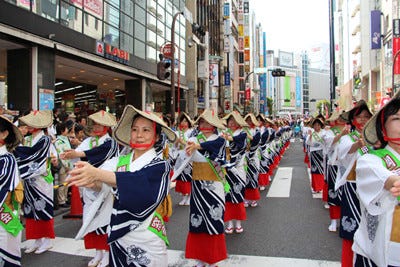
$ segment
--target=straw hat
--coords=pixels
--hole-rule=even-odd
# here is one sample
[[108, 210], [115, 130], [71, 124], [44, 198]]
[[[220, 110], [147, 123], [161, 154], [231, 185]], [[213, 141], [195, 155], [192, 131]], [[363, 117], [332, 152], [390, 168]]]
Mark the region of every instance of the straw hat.
[[184, 119], [186, 119], [190, 125], [189, 127], [193, 127], [194, 123], [194, 122], [188, 114], [184, 112], [181, 112], [181, 113], [178, 118], [179, 123]]
[[249, 118], [250, 116], [251, 121], [254, 125], [258, 127], [260, 125], [253, 113], [248, 113], [244, 118], [246, 122], [247, 118]]
[[225, 129], [226, 128], [223, 124], [218, 117], [214, 116], [212, 111], [208, 109], [205, 109], [202, 114], [199, 116], [195, 122], [197, 125], [199, 122], [199, 121], [201, 118], [208, 122], [210, 124], [216, 127], [217, 128], [221, 129]]
[[334, 110], [331, 115], [326, 121], [334, 121], [338, 119], [339, 119], [339, 117], [343, 119], [341, 116], [345, 111], [341, 109], [337, 110]]
[[349, 122], [350, 113], [351, 113], [358, 109], [362, 107], [366, 107], [368, 111], [372, 114], [369, 109], [367, 103], [363, 100], [361, 100], [357, 102], [357, 103], [354, 107], [347, 111], [342, 113], [340, 116], [342, 119], [348, 122]]
[[130, 145], [131, 131], [132, 122], [134, 117], [138, 114], [143, 117], [158, 124], [162, 127], [162, 131], [166, 134], [167, 138], [172, 142], [174, 142], [176, 138], [176, 135], [174, 131], [168, 127], [164, 121], [152, 112], [148, 112], [142, 111], [137, 109], [131, 105], [127, 105], [124, 110], [120, 120], [117, 125], [113, 133], [113, 137], [120, 143], [124, 145], [129, 146]]
[[[11, 128], [13, 132], [15, 137], [10, 143], [6, 143], [9, 150], [13, 150], [18, 144], [22, 142], [23, 138], [23, 136], [18, 127], [13, 124], [9, 119], [2, 115], [0, 115], [0, 123], [4, 124], [8, 124], [9, 128]], [[10, 133], [9, 134], [10, 136]]]
[[41, 129], [49, 127], [53, 122], [53, 115], [51, 110], [34, 110], [36, 111], [31, 111], [28, 115], [24, 116], [19, 119], [20, 121], [28, 126], [38, 129]]
[[247, 123], [240, 114], [236, 111], [232, 111], [232, 112], [226, 115], [223, 119], [224, 120], [226, 120], [226, 123], [230, 117], [233, 117], [238, 124], [242, 127], [249, 127], [249, 125]]
[[[377, 120], [381, 115], [382, 110], [383, 110], [395, 99], [400, 99], [400, 91], [398, 91], [393, 97], [393, 98], [384, 105], [378, 112], [374, 114], [366, 124], [363, 129], [363, 136], [366, 142], [372, 145], [375, 145], [379, 140], [377, 133], [376, 124]], [[383, 129], [377, 129], [380, 131]]]
[[88, 124], [92, 126], [93, 122], [97, 124], [109, 127], [112, 127], [116, 125], [117, 124], [115, 116], [103, 110], [101, 110], [93, 114], [91, 114], [88, 118]]
[[312, 127], [313, 127], [315, 123], [319, 122], [320, 123], [322, 128], [324, 128], [325, 124], [323, 120], [321, 118], [317, 117], [315, 118], [314, 118], [310, 124]]
[[265, 116], [263, 115], [265, 114], [259, 113], [260, 114], [256, 115], [256, 119], [261, 118], [261, 119], [264, 123], [266, 120]]

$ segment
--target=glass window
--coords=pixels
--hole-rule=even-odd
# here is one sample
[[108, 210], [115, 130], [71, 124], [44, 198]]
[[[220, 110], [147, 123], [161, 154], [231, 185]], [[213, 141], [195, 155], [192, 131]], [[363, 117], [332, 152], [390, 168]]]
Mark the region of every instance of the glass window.
[[165, 38], [168, 40], [172, 39], [171, 38], [171, 28], [169, 27], [165, 27]]
[[135, 35], [134, 33], [135, 38], [140, 40], [144, 42], [146, 40], [145, 36], [146, 30], [145, 32], [145, 27], [141, 24], [137, 22], [135, 22], [135, 27], [134, 31]]
[[134, 55], [136, 56], [144, 59], [145, 57], [145, 43], [137, 39], [133, 40], [135, 41], [134, 46]]
[[112, 45], [113, 46], [119, 47], [119, 32], [118, 28], [116, 28], [108, 24], [104, 23], [104, 36], [103, 40], [104, 42]]
[[106, 3], [105, 5], [104, 16], [104, 20], [110, 24], [116, 27], [119, 27], [119, 10], [116, 8]]
[[118, 10], [120, 6], [119, 0], [107, 0], [108, 3], [113, 6], [117, 8]]
[[164, 38], [161, 36], [157, 35], [157, 47], [159, 48], [164, 44], [165, 44], [166, 41], [165, 38]]
[[133, 35], [133, 19], [124, 14], [121, 14], [121, 30], [131, 35]]
[[146, 60], [156, 62], [157, 56], [157, 50], [154, 48], [150, 46], [147, 46], [147, 55]]
[[185, 65], [182, 61], [180, 67], [181, 68], [180, 71], [182, 76], [185, 76], [186, 72], [186, 63]]
[[58, 19], [58, 12], [57, 12], [59, 7], [58, 5], [58, 1], [56, 0], [38, 0], [37, 2], [37, 6], [35, 7], [33, 11], [37, 14], [45, 18], [53, 21], [57, 21]]
[[157, 48], [156, 41], [157, 43], [157, 38], [156, 33], [149, 29], [147, 31], [147, 37], [146, 41], [148, 45], [154, 48]]
[[129, 53], [133, 54], [133, 37], [123, 33], [121, 33], [121, 41], [120, 48], [124, 50], [129, 52]]
[[173, 9], [172, 4], [170, 0], [167, 0], [166, 3], [165, 7], [166, 5], [166, 11], [171, 14], [173, 13]]
[[[85, 12], [84, 14], [85, 20], [84, 28], [83, 33], [95, 39], [100, 40], [102, 39], [102, 31], [101, 27], [98, 27], [99, 21], [101, 21], [97, 18]], [[96, 25], [97, 23], [97, 27], [96, 29]]]
[[134, 16], [134, 11], [133, 9], [134, 5], [132, 1], [130, 0], [121, 0], [121, 7], [122, 13], [123, 11], [126, 15], [127, 14], [132, 17]]
[[172, 25], [172, 22], [173, 18], [171, 14], [166, 13], [166, 15], [165, 24], [169, 27], [173, 26]]
[[74, 6], [69, 4], [65, 2], [61, 2], [61, 18], [60, 23], [65, 26], [76, 31], [81, 32], [82, 26], [82, 11]]
[[143, 24], [147, 23], [146, 22], [146, 11], [142, 8], [136, 4], [135, 7], [135, 17], [134, 15], [135, 20], [141, 22]]

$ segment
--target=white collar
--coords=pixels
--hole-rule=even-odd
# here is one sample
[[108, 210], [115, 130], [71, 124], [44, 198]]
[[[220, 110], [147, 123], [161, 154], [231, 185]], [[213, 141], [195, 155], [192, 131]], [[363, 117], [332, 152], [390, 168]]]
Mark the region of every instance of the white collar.
[[[130, 170], [131, 172], [139, 170], [145, 166], [146, 165], [150, 163], [153, 159], [157, 157], [157, 156], [156, 152], [154, 148], [151, 148], [151, 149], [147, 151], [137, 159], [133, 161], [131, 159]], [[132, 152], [132, 158], [133, 156], [134, 152], [133, 154]]]
[[0, 155], [4, 155], [4, 154], [8, 153], [8, 151], [6, 147], [6, 145], [4, 145], [0, 147]]

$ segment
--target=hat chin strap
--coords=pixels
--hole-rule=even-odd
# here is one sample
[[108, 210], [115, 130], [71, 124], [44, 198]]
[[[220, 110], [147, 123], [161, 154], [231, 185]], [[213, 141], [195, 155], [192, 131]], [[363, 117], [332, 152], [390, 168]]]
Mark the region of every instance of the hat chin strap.
[[214, 128], [212, 127], [201, 127], [198, 129], [202, 132], [213, 132], [214, 130]]
[[381, 120], [382, 129], [383, 137], [384, 141], [389, 142], [391, 142], [397, 145], [400, 145], [400, 138], [391, 138], [387, 136], [386, 128], [384, 126], [384, 110], [382, 110], [380, 118]]
[[0, 140], [0, 146], [6, 145], [5, 144], [5, 140]]
[[234, 126], [230, 127], [231, 129], [235, 131], [241, 128], [240, 126]]
[[152, 148], [156, 141], [156, 124], [157, 123], [153, 122], [154, 136], [153, 140], [149, 143], [132, 143], [134, 142], [130, 141], [130, 147], [133, 149], [141, 149], [139, 148], [147, 149]]
[[93, 131], [93, 134], [96, 136], [100, 137], [104, 135], [108, 132], [108, 128], [107, 126], [103, 126], [103, 130], [101, 131]]
[[353, 119], [352, 123], [358, 130], [362, 130], [365, 125], [363, 125], [357, 122], [356, 119]]

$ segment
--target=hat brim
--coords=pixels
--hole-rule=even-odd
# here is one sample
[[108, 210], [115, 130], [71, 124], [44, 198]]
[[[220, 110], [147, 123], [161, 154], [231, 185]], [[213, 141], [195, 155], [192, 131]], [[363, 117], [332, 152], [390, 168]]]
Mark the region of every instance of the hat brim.
[[51, 110], [41, 110], [37, 111], [32, 111], [27, 115], [20, 118], [19, 120], [24, 123], [28, 126], [38, 129], [41, 129], [46, 128], [52, 125], [53, 121], [53, 115]]
[[226, 120], [226, 123], [230, 117], [233, 117], [238, 124], [240, 125], [238, 126], [245, 127], [249, 127], [249, 126], [245, 120], [241, 117], [239, 113], [235, 111], [234, 111], [230, 113], [225, 116], [224, 116], [223, 120]]
[[363, 136], [365, 141], [371, 145], [374, 145], [379, 141], [377, 133], [376, 126], [378, 116], [381, 116], [381, 113], [385, 108], [388, 105], [395, 99], [400, 99], [400, 89], [379, 111], [374, 114], [366, 124], [363, 129]]
[[11, 150], [18, 146], [22, 141], [23, 140], [23, 136], [18, 127], [13, 124], [10, 120], [5, 117], [1, 115], [0, 116], [0, 120], [4, 123], [5, 123], [9, 124], [12, 128], [13, 132], [15, 136], [15, 139], [13, 143], [11, 143], [7, 144], [9, 148]]
[[171, 129], [157, 116], [153, 113], [149, 112], [145, 112], [137, 109], [131, 105], [127, 105], [124, 110], [120, 120], [113, 132], [113, 136], [116, 140], [119, 143], [126, 146], [130, 146], [131, 132], [131, 128], [134, 117], [138, 114], [143, 117], [160, 125], [163, 131], [171, 142], [174, 142], [176, 138], [175, 132]]
[[115, 116], [105, 111], [102, 110], [90, 115], [88, 118], [88, 123], [90, 126], [94, 123], [108, 127], [112, 127], [116, 125], [117, 124]]
[[202, 114], [199, 116], [195, 122], [195, 124], [199, 124], [200, 119], [204, 119], [206, 121], [210, 124], [217, 128], [221, 129], [225, 129], [226, 128], [220, 120], [214, 116], [213, 116], [211, 111], [207, 109], [205, 110], [204, 110]]
[[364, 100], [360, 100], [354, 107], [349, 110], [344, 112], [341, 115], [340, 113], [340, 118], [341, 118], [346, 121], [348, 122], [350, 121], [349, 116], [350, 118], [350, 113], [355, 110], [363, 106], [366, 106], [369, 112], [372, 114], [367, 104]]
[[258, 127], [259, 126], [260, 126], [259, 122], [258, 121], [254, 115], [253, 113], [250, 113], [246, 115], [244, 119], [245, 119], [245, 122], [250, 116], [251, 121], [254, 125]]

